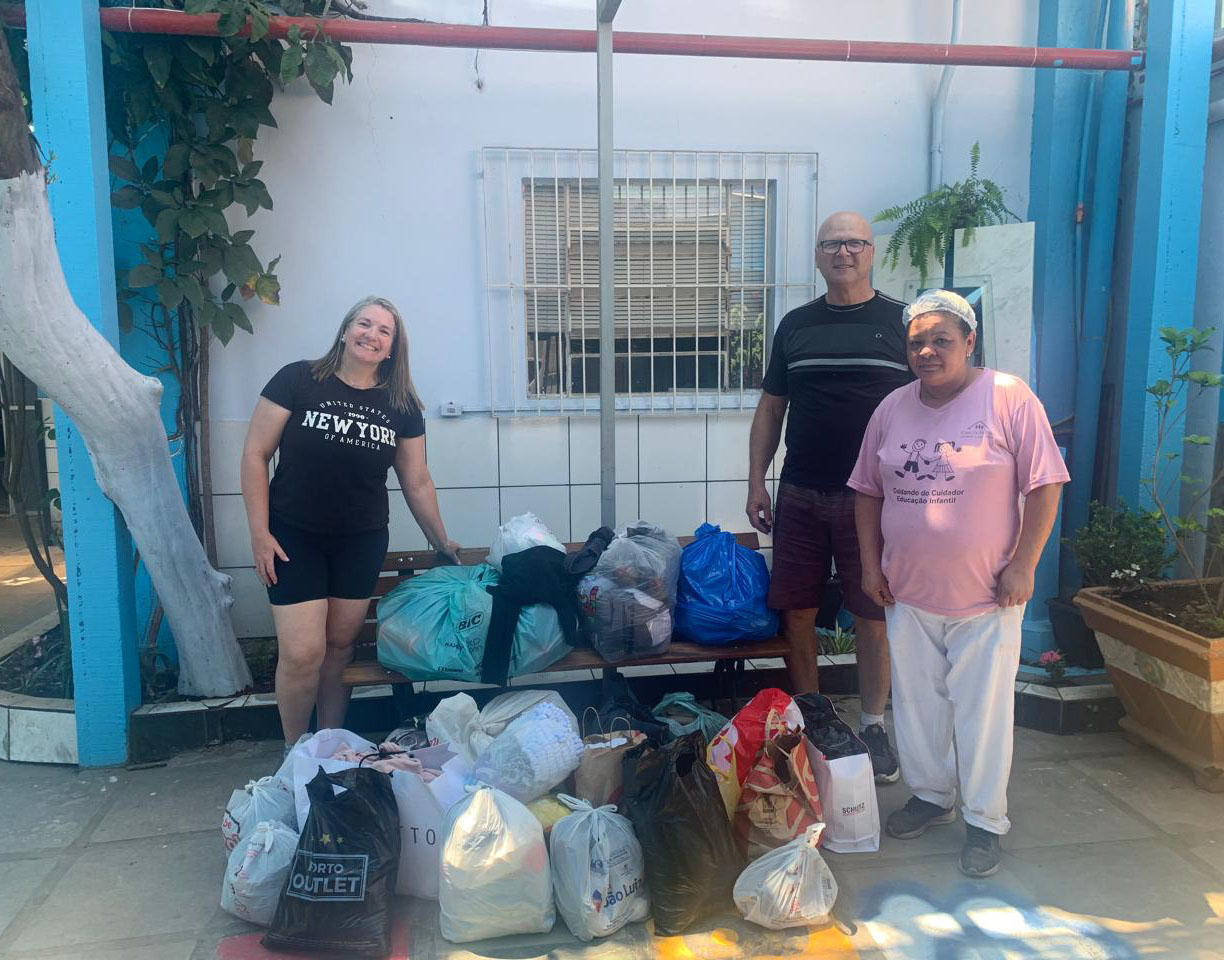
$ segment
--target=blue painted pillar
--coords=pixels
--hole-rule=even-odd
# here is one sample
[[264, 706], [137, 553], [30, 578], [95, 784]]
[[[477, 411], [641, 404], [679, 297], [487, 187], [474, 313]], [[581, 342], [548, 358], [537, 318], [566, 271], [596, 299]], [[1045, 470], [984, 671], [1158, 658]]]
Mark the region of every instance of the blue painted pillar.
[[[1167, 356], [1157, 334], [1164, 325], [1185, 328], [1193, 325], [1207, 124], [1210, 55], [1216, 0], [1163, 0], [1148, 7], [1145, 92], [1143, 101], [1131, 275], [1127, 318], [1117, 482], [1118, 495], [1134, 505], [1151, 503], [1142, 481], [1150, 472], [1154, 458], [1168, 452], [1181, 454], [1183, 431], [1179, 425], [1162, 450], [1157, 450], [1156, 415], [1146, 386], [1167, 375]], [[1178, 510], [1180, 462], [1166, 471], [1170, 480], [1167, 493], [1161, 490], [1167, 508]]]
[[[1052, 422], [1059, 423], [1072, 415], [1074, 404], [1076, 343], [1075, 301], [1075, 218], [1085, 103], [1091, 92], [1092, 74], [1085, 71], [1039, 69], [1034, 71], [1034, 100], [1031, 147], [1029, 217], [1035, 224], [1034, 308], [1033, 326], [1035, 378], [1031, 384], [1041, 399]], [[1094, 31], [1098, 23], [1097, 0], [1041, 0], [1036, 43], [1043, 46], [1096, 47], [1100, 42]]]
[[[49, 193], [60, 257], [70, 290], [79, 308], [115, 347], [119, 341], [115, 292], [99, 10], [97, 0], [39, 0], [26, 6], [33, 111], [37, 137], [51, 161], [54, 178]], [[128, 759], [128, 717], [141, 698], [135, 635], [131, 540], [119, 512], [98, 488], [86, 447], [71, 423], [57, 408], [56, 420], [73, 660], [79, 762], [84, 766], [119, 764]]]
[[[1058, 586], [1060, 549], [1059, 532], [1062, 527], [1063, 505], [1060, 501], [1051, 535], [1044, 546], [1035, 572], [1033, 596], [1026, 606], [1023, 618], [1021, 660], [1026, 661], [1036, 661], [1042, 653], [1057, 647], [1053, 629], [1049, 616], [1047, 601], [1059, 594]], [[1060, 454], [1066, 459], [1066, 450], [1060, 446]]]

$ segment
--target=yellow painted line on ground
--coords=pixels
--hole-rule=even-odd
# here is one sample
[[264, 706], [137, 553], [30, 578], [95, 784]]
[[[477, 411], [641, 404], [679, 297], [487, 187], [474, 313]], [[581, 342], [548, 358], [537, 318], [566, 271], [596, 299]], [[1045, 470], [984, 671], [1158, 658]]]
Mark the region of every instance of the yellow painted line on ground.
[[[783, 953], [776, 952], [777, 944], [759, 943], [754, 936], [752, 943], [742, 943], [740, 934], [732, 928], [720, 928], [698, 935], [653, 938], [653, 955], [659, 960], [792, 960], [796, 958], [811, 958], [815, 960], [857, 960], [859, 954], [848, 937], [833, 924], [817, 929], [809, 929], [805, 938], [796, 944], [798, 931], [788, 931], [790, 942]], [[785, 935], [785, 933], [771, 934], [763, 930], [761, 940]]]

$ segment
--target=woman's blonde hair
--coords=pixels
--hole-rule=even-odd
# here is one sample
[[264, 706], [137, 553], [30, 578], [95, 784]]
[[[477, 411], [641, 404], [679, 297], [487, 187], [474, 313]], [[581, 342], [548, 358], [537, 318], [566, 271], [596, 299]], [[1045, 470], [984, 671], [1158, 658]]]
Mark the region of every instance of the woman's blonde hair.
[[385, 310], [393, 317], [394, 325], [393, 343], [389, 357], [380, 364], [378, 370], [378, 386], [388, 388], [392, 406], [401, 412], [422, 411], [423, 407], [412, 381], [410, 371], [408, 342], [404, 323], [400, 313], [393, 303], [383, 297], [369, 296], [361, 299], [348, 310], [341, 323], [332, 346], [326, 354], [312, 363], [311, 371], [316, 381], [322, 381], [338, 371], [344, 351], [344, 334], [350, 324], [368, 306], [378, 306]]

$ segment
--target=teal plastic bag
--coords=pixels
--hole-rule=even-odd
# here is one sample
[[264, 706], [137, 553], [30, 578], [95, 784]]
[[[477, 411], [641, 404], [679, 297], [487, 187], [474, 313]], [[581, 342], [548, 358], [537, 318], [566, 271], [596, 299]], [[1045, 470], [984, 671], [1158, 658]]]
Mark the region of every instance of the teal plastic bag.
[[[443, 679], [479, 682], [493, 600], [485, 588], [498, 582], [498, 572], [488, 564], [464, 567], [439, 567], [404, 581], [378, 603], [377, 651], [379, 663], [416, 681]], [[510, 677], [541, 670], [569, 652], [555, 610], [548, 605], [535, 605], [523, 608], [517, 624], [510, 661]]]
[[666, 695], [652, 711], [653, 715], [665, 724], [668, 731], [666, 743], [692, 732], [701, 731], [708, 744], [728, 724], [728, 719], [715, 711], [699, 704], [693, 694], [688, 692], [679, 692]]

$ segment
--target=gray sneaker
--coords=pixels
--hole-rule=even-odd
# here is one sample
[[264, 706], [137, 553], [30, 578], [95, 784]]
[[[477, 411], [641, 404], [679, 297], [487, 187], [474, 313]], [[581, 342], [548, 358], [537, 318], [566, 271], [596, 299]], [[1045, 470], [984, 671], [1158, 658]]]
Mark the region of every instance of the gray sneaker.
[[890, 742], [883, 724], [871, 724], [861, 731], [859, 736], [868, 747], [872, 763], [875, 783], [886, 784], [896, 782], [900, 775], [898, 758]]
[[999, 870], [1001, 853], [999, 836], [976, 826], [966, 824], [966, 836], [959, 862], [960, 871], [969, 877], [982, 878], [995, 874]]
[[886, 821], [886, 831], [890, 836], [900, 839], [908, 839], [915, 838], [923, 834], [929, 826], [951, 823], [955, 820], [955, 811], [951, 808], [943, 808], [912, 795], [904, 807], [890, 814]]

